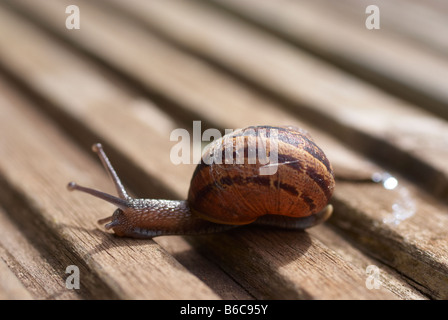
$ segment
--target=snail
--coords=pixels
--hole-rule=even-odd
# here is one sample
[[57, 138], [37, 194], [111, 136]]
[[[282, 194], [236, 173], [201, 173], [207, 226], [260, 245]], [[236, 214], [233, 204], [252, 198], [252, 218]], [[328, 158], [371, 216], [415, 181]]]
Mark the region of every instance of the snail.
[[[197, 166], [192, 177], [187, 200], [136, 199], [129, 196], [100, 144], [95, 144], [92, 148], [98, 155], [103, 165], [115, 184], [118, 197], [70, 182], [68, 186], [68, 190], [78, 190], [110, 202], [118, 207], [112, 216], [99, 220], [107, 230], [112, 229], [116, 235], [138, 238], [151, 238], [163, 235], [190, 235], [217, 232], [252, 223], [294, 229], [306, 229], [323, 222], [331, 216], [333, 209], [329, 202], [335, 186], [335, 181], [332, 166], [322, 150], [318, 147], [307, 132], [298, 128], [290, 127], [254, 126], [237, 130], [211, 142], [203, 153], [201, 161]], [[276, 162], [267, 164], [250, 158], [250, 153], [262, 148], [264, 145], [266, 156], [276, 153]], [[234, 161], [217, 161], [220, 156], [227, 155], [229, 149]], [[274, 168], [271, 174], [261, 174], [261, 169]]]

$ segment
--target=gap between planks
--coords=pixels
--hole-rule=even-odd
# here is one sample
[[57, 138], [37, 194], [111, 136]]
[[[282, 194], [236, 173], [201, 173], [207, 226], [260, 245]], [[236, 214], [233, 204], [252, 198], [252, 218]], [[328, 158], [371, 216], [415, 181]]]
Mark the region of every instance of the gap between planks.
[[[67, 265], [60, 265], [62, 259], [54, 257], [48, 249], [48, 245], [43, 246], [42, 243], [46, 237], [42, 237], [37, 231], [37, 228], [32, 226], [33, 222], [31, 217], [22, 222], [18, 221], [14, 222], [3, 208], [0, 208], [0, 231], [2, 235], [0, 242], [0, 258], [5, 261], [11, 273], [17, 275], [19, 281], [26, 290], [28, 296], [37, 299], [54, 299], [75, 300], [93, 298], [89, 291], [84, 288], [80, 290], [67, 290], [65, 286], [65, 278], [69, 275], [64, 272]], [[14, 210], [10, 210], [9, 214], [15, 214]], [[19, 295], [13, 299], [23, 299]]]
[[381, 30], [367, 30], [365, 26], [367, 4], [360, 1], [333, 1], [323, 0], [311, 2], [300, 2], [281, 0], [276, 2], [232, 1], [215, 0], [214, 4], [264, 29], [333, 64], [345, 69], [393, 94], [404, 98], [446, 119], [448, 117], [446, 87], [443, 77], [448, 67], [446, 60], [446, 49], [447, 43], [443, 36], [448, 28], [445, 15], [427, 3], [416, 6], [408, 1], [374, 1], [380, 9]]

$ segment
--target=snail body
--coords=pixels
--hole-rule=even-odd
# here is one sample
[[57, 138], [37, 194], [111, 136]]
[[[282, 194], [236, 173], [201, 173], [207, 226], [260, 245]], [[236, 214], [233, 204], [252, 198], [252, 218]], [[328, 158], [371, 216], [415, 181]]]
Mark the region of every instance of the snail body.
[[[92, 189], [83, 187], [71, 182], [68, 186], [70, 190], [80, 190], [115, 204], [118, 208], [111, 217], [100, 220], [99, 223], [106, 223], [106, 229], [113, 229], [117, 235], [141, 238], [151, 238], [156, 236], [172, 234], [198, 234], [222, 231], [236, 226], [254, 223], [272, 225], [286, 228], [305, 229], [325, 221], [332, 214], [332, 206], [328, 204], [333, 192], [335, 184], [332, 167], [324, 153], [304, 130], [289, 127], [254, 126], [236, 131], [212, 142], [205, 150], [192, 176], [187, 200], [134, 199], [128, 195], [100, 144], [94, 145], [93, 150], [97, 152], [102, 162], [115, 184], [119, 198]], [[262, 148], [265, 158], [259, 157]]]

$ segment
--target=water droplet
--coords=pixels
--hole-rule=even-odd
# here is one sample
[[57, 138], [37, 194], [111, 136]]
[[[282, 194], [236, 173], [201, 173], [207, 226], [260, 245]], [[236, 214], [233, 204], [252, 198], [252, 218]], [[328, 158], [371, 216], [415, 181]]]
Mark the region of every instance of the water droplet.
[[384, 173], [378, 172], [376, 172], [372, 174], [371, 178], [373, 182], [378, 183], [382, 181]]
[[382, 183], [383, 187], [387, 190], [393, 190], [397, 193], [397, 197], [391, 207], [392, 210], [389, 215], [384, 218], [382, 222], [389, 224], [397, 225], [403, 221], [411, 217], [415, 214], [416, 210], [416, 205], [409, 191], [406, 187], [400, 186], [398, 180], [387, 172], [379, 173], [381, 172], [377, 172], [372, 175], [372, 181], [378, 183]]
[[385, 189], [391, 190], [395, 189], [398, 185], [398, 180], [395, 178], [391, 176], [392, 177], [388, 177], [387, 179], [383, 181], [383, 185]]

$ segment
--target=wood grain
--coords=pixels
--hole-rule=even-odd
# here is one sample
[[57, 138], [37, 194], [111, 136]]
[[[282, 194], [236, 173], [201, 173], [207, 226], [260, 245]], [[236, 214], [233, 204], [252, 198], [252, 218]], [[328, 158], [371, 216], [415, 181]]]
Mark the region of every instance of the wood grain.
[[0, 300], [27, 300], [31, 299], [31, 296], [27, 290], [15, 276], [8, 267], [3, 260], [0, 260]]
[[394, 269], [387, 265], [371, 257], [369, 251], [365, 252], [359, 251], [360, 246], [358, 242], [346, 236], [338, 229], [322, 225], [309, 230], [309, 233], [337, 252], [342, 257], [347, 261], [363, 270], [367, 271], [369, 266], [378, 268], [379, 273], [377, 281], [380, 286], [384, 286], [403, 300], [423, 300], [428, 299], [428, 296], [419, 291], [415, 290], [415, 283], [411, 284], [406, 281], [403, 276]]
[[[429, 110], [447, 118], [446, 105], [446, 86], [440, 78], [447, 68], [446, 59], [446, 40], [443, 36], [447, 26], [445, 13], [429, 3], [415, 3], [407, 1], [375, 1], [368, 4], [361, 1], [296, 1], [284, 0], [276, 2], [234, 1], [217, 0], [212, 3], [218, 4], [270, 31], [327, 60], [386, 90], [410, 100]], [[366, 9], [369, 4], [377, 5], [380, 10], [380, 30], [369, 30], [364, 26], [367, 18]]]
[[[421, 49], [422, 45], [428, 49], [446, 56], [448, 52], [448, 43], [444, 35], [448, 30], [448, 24], [446, 18], [448, 14], [447, 6], [440, 1], [427, 1], [423, 3], [413, 0], [409, 1], [403, 0], [391, 1], [377, 0], [373, 3], [379, 7], [381, 15], [381, 28], [390, 33], [412, 40], [409, 45], [417, 47], [412, 50]], [[334, 1], [320, 0], [314, 2], [320, 4], [322, 10], [328, 10], [335, 14], [339, 14], [342, 18], [351, 21], [359, 21], [368, 16], [364, 14], [367, 4], [354, 0], [347, 0], [339, 1], [338, 5], [334, 5]]]
[[26, 223], [22, 221], [14, 221], [4, 210], [0, 210], [0, 226], [2, 236], [0, 240], [0, 255], [12, 273], [17, 276], [21, 283], [27, 290], [27, 295], [36, 299], [63, 299], [75, 300], [92, 297], [87, 290], [67, 290], [65, 283], [67, 275], [64, 271], [67, 265], [62, 265], [60, 260], [56, 258], [49, 252], [48, 247], [43, 245], [42, 241], [36, 240], [43, 238], [38, 234], [36, 229], [32, 227], [32, 223]]
[[186, 239], [181, 236], [166, 236], [153, 239], [159, 244], [187, 269], [207, 285], [221, 298], [225, 300], [252, 300], [255, 298], [241, 286], [221, 270], [220, 266], [213, 263], [208, 256], [201, 255]]

